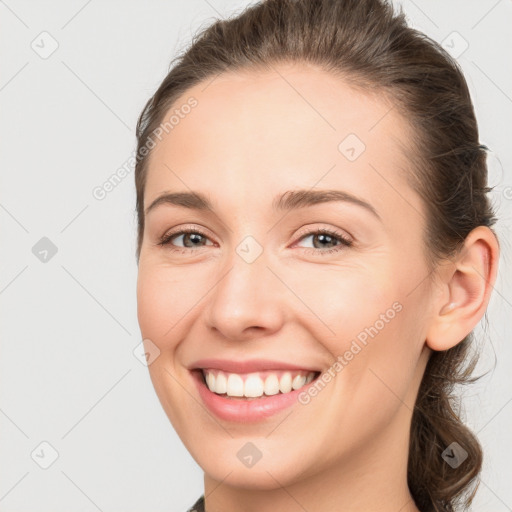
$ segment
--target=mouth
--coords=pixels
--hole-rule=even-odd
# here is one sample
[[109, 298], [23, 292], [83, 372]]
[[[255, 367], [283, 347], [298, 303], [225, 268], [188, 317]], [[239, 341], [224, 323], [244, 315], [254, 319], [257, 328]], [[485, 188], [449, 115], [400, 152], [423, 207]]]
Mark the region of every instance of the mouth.
[[229, 399], [240, 400], [252, 400], [264, 398], [281, 394], [287, 394], [300, 389], [313, 381], [320, 375], [320, 371], [294, 370], [271, 370], [240, 374], [241, 373], [231, 373], [216, 369], [199, 369], [200, 375], [204, 384], [210, 392]]
[[275, 369], [254, 371], [246, 373], [238, 373], [230, 372], [216, 368], [195, 368], [190, 371], [204, 405], [219, 419], [230, 422], [245, 423], [261, 422], [294, 405], [304, 407], [299, 401], [299, 395], [315, 383], [322, 372], [317, 371], [294, 369], [279, 370]]

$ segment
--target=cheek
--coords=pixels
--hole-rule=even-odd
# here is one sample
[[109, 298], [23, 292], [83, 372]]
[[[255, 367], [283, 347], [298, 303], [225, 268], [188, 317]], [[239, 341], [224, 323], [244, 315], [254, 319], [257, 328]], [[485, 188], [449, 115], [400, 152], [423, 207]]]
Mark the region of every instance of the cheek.
[[331, 352], [341, 353], [349, 340], [377, 321], [380, 314], [385, 314], [397, 299], [394, 287], [381, 263], [380, 267], [376, 265], [347, 265], [337, 268], [317, 268], [306, 272], [302, 271], [285, 277], [300, 300], [300, 307], [304, 314], [297, 315], [304, 323], [308, 323], [307, 328], [314, 331], [317, 339], [327, 345]]
[[399, 260], [388, 257], [362, 265], [309, 272], [302, 272], [294, 277], [287, 277], [297, 295], [307, 307], [301, 306], [303, 313], [296, 315], [306, 330], [313, 333], [314, 337], [331, 355], [333, 361], [343, 356], [343, 371], [347, 385], [357, 387], [358, 381], [368, 373], [368, 368], [374, 368], [376, 373], [385, 375], [387, 380], [395, 382], [401, 387], [395, 378], [398, 369], [405, 382], [411, 377], [422, 346], [424, 319], [420, 314], [424, 309], [425, 292], [421, 286], [411, 294], [411, 289], [421, 280], [422, 272], [400, 265]]
[[[345, 393], [352, 397], [362, 410], [379, 410], [383, 421], [404, 402], [413, 408], [413, 400], [408, 397], [411, 392], [411, 385], [416, 375], [418, 362], [424, 343], [425, 318], [423, 313], [426, 299], [426, 291], [419, 287], [412, 295], [410, 286], [402, 286], [398, 280], [392, 283], [382, 284], [381, 292], [375, 289], [359, 295], [361, 301], [343, 299], [340, 303], [344, 309], [341, 322], [333, 323], [337, 336], [336, 341], [330, 342], [330, 350], [336, 357], [342, 356], [336, 372], [342, 377], [339, 382], [343, 387]], [[398, 279], [400, 274], [394, 274]]]
[[182, 288], [183, 283], [169, 278], [161, 268], [140, 265], [137, 283], [137, 315], [142, 337], [150, 339], [163, 349], [164, 340], [173, 339], [171, 334], [183, 313], [181, 304], [183, 303], [178, 300], [176, 290]]
[[213, 273], [206, 268], [171, 266], [156, 262], [147, 261], [139, 264], [137, 284], [137, 316], [142, 336], [152, 339], [161, 349], [169, 349], [186, 336], [186, 332], [190, 327], [190, 322], [196, 318], [200, 309], [207, 299], [206, 292], [214, 286], [215, 282], [212, 278]]

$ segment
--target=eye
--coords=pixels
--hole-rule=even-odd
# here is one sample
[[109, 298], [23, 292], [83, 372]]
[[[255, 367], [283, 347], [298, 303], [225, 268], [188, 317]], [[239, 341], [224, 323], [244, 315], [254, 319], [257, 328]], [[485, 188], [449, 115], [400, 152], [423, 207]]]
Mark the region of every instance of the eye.
[[[204, 243], [208, 238], [207, 235], [197, 228], [189, 228], [163, 235], [157, 245], [163, 246], [172, 245], [171, 250], [175, 250], [181, 252], [186, 252], [194, 247], [201, 247], [208, 244]], [[180, 246], [174, 247], [174, 243], [170, 244], [172, 240], [182, 238], [183, 245], [181, 248]]]
[[[324, 228], [321, 228], [307, 233], [298, 240], [303, 240], [310, 237], [314, 240], [316, 239], [319, 243], [315, 249], [306, 248], [307, 253], [319, 254], [323, 255], [341, 251], [344, 248], [352, 246], [353, 242], [341, 233], [336, 231]], [[333, 248], [328, 247], [331, 243], [335, 243]], [[319, 247], [324, 249], [322, 250], [315, 250]]]

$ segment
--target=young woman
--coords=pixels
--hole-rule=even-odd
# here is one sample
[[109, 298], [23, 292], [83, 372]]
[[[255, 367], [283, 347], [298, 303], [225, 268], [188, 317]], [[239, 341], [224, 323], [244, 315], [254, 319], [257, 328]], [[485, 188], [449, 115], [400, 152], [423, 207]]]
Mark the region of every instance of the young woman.
[[439, 45], [407, 26], [403, 15], [381, 0], [268, 0], [251, 6], [234, 18], [215, 22], [201, 33], [178, 59], [139, 117], [136, 180], [138, 223], [138, 320], [148, 352], [159, 354], [148, 367], [157, 395], [180, 438], [204, 472], [204, 493], [191, 510], [213, 512], [325, 511], [406, 512], [452, 511], [470, 504], [482, 461], [481, 445], [452, 409], [452, 386], [469, 378], [472, 331], [486, 311], [497, 270], [499, 244], [491, 227], [495, 220], [487, 196], [486, 148], [480, 144], [476, 120], [466, 82], [458, 66]]

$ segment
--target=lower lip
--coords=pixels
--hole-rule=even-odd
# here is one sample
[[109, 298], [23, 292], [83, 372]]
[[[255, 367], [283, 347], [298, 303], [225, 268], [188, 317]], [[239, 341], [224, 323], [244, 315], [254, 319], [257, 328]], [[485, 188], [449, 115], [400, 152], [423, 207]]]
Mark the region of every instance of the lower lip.
[[203, 381], [202, 371], [191, 371], [200, 395], [203, 401], [210, 411], [221, 419], [228, 421], [245, 423], [261, 421], [272, 416], [277, 413], [286, 409], [298, 401], [298, 395], [315, 382], [316, 378], [309, 384], [288, 393], [279, 393], [275, 395], [261, 397], [244, 400], [240, 398], [231, 398], [211, 392]]

